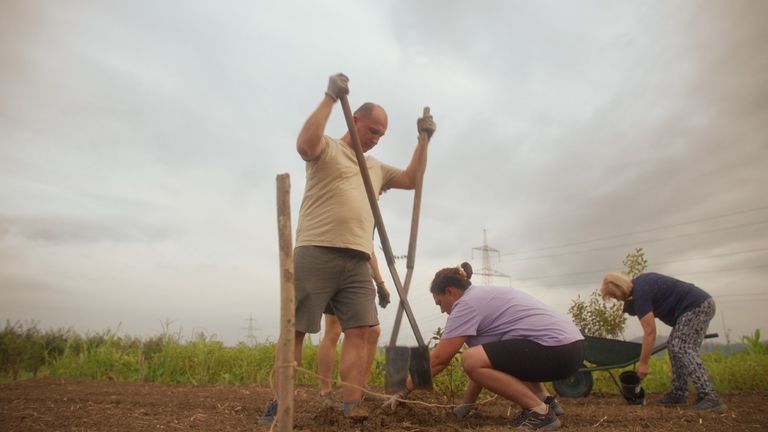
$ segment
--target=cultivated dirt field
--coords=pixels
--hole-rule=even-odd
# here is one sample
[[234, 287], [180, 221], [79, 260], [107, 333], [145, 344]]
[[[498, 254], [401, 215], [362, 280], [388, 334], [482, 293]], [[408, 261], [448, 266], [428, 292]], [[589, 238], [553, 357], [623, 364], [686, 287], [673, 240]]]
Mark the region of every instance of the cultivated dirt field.
[[[79, 431], [268, 431], [270, 426], [259, 426], [256, 422], [270, 396], [270, 390], [263, 386], [198, 386], [99, 381], [82, 381], [53, 378], [42, 378], [0, 385], [0, 431]], [[583, 399], [559, 399], [566, 411], [561, 431], [768, 431], [766, 415], [767, 393], [727, 394], [722, 397], [730, 408], [724, 413], [710, 413], [698, 414], [686, 409], [627, 405], [618, 393], [614, 394], [591, 395]], [[402, 407], [394, 414], [386, 414], [378, 409], [379, 403], [364, 402], [372, 415], [364, 423], [353, 423], [329, 408], [321, 408], [314, 388], [302, 387], [296, 390], [296, 407], [295, 430], [302, 431], [495, 431], [511, 430], [505, 425], [518, 411], [499, 398], [484, 404], [464, 421], [457, 421], [443, 408], [414, 405]], [[443, 403], [434, 393], [418, 392], [412, 398], [434, 404]], [[660, 395], [650, 395], [649, 400], [657, 399]]]

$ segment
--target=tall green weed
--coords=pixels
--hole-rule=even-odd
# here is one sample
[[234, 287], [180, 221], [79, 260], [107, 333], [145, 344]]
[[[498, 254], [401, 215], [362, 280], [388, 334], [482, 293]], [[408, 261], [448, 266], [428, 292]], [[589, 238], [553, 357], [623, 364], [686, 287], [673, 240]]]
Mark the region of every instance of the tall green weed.
[[[192, 384], [270, 384], [274, 362], [275, 344], [226, 346], [212, 336], [200, 333], [185, 341], [179, 332], [171, 332], [167, 326], [160, 335], [145, 339], [120, 335], [112, 330], [83, 336], [70, 329], [40, 330], [36, 321], [8, 323], [0, 331], [0, 382], [42, 375], [89, 379]], [[742, 339], [747, 349], [736, 353], [717, 351], [703, 353], [702, 358], [717, 391], [768, 391], [768, 350], [757, 332]], [[435, 390], [450, 404], [460, 397], [467, 383], [458, 355], [434, 381]], [[647, 391], [654, 393], [669, 391], [671, 376], [668, 357], [663, 354], [651, 358], [651, 373], [642, 384]], [[302, 353], [302, 367], [311, 373], [297, 372], [297, 384], [317, 385], [316, 367], [317, 348], [308, 337]], [[619, 392], [608, 372], [593, 372], [594, 392]], [[383, 387], [385, 374], [383, 352], [378, 352], [368, 382], [375, 387]], [[442, 334], [438, 328], [429, 344], [434, 345]], [[621, 370], [613, 370], [613, 374], [616, 378]], [[339, 378], [336, 370], [334, 380]]]

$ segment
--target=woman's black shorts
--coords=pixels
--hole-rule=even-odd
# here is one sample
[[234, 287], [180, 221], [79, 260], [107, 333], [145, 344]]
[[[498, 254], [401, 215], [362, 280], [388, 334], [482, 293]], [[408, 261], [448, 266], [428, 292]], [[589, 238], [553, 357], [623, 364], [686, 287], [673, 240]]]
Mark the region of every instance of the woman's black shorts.
[[546, 382], [563, 379], [572, 376], [582, 365], [584, 357], [584, 341], [580, 340], [565, 345], [555, 346], [546, 346], [529, 340], [519, 339], [507, 340], [487, 343], [482, 345], [494, 369], [504, 372], [523, 381], [532, 382]]

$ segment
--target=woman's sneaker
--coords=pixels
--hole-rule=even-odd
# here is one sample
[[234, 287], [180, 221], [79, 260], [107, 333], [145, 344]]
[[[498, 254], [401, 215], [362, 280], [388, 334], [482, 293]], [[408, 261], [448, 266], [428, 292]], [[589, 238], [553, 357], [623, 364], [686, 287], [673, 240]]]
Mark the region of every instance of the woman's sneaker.
[[656, 402], [656, 404], [664, 406], [681, 406], [687, 404], [687, 397], [683, 396], [675, 395], [671, 393], [668, 393], [661, 399]]
[[517, 417], [510, 422], [510, 426], [517, 429], [523, 429], [539, 431], [552, 431], [556, 430], [560, 427], [561, 423], [553, 409], [548, 409], [548, 413], [543, 415], [527, 409], [523, 409]]
[[714, 397], [709, 396], [707, 397], [699, 398], [695, 404], [692, 408], [695, 411], [714, 411], [718, 412], [725, 411], [727, 408], [723, 402], [718, 399]]
[[549, 409], [553, 411], [558, 417], [563, 415], [565, 414], [564, 410], [554, 396], [548, 395], [543, 402], [547, 405], [548, 405]]

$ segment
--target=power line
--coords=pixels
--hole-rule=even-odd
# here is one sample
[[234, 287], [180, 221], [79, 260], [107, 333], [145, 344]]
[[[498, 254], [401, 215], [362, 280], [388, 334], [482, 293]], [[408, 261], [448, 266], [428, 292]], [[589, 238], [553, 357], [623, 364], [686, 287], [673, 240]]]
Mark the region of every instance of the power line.
[[670, 228], [678, 226], [684, 225], [728, 217], [740, 214], [748, 213], [768, 209], [768, 206], [742, 210], [725, 214], [692, 220], [689, 221], [655, 227], [641, 230], [618, 234], [611, 235], [593, 239], [574, 242], [558, 245], [539, 248], [517, 251], [507, 253], [502, 256], [514, 255], [548, 250], [596, 242], [610, 239], [617, 238]]
[[[764, 268], [768, 267], [768, 264], [762, 264], [764, 265], [759, 265], [736, 268], [728, 269], [722, 269], [710, 271], [689, 272], [676, 275], [676, 276], [684, 276], [702, 274], [707, 274], [726, 273], [736, 271], [746, 270], [758, 268]], [[582, 286], [595, 285], [599, 284], [599, 280], [595, 282], [574, 283], [568, 284], [551, 285], [539, 286], [535, 286], [531, 285], [522, 287], [518, 287], [518, 289], [547, 288], [555, 288], [577, 286]]]
[[[768, 251], [768, 248], [760, 248], [749, 250], [725, 253], [673, 260], [655, 263], [653, 265], [661, 265], [681, 262], [720, 257], [737, 255], [741, 254]], [[549, 275], [543, 275], [518, 279], [515, 280], [519, 281], [523, 281], [570, 276], [600, 273], [615, 271], [615, 267], [612, 268], [568, 273]]]
[[[638, 240], [631, 243], [620, 244], [600, 247], [589, 249], [554, 254], [529, 257], [523, 257], [510, 259], [504, 261], [517, 261], [555, 257], [580, 254], [595, 251], [623, 247], [634, 246], [641, 244], [653, 243], [673, 239], [693, 236], [697, 235], [748, 227], [766, 224], [768, 220], [732, 226], [683, 234], [646, 240]], [[508, 256], [505, 254], [501, 256]]]

